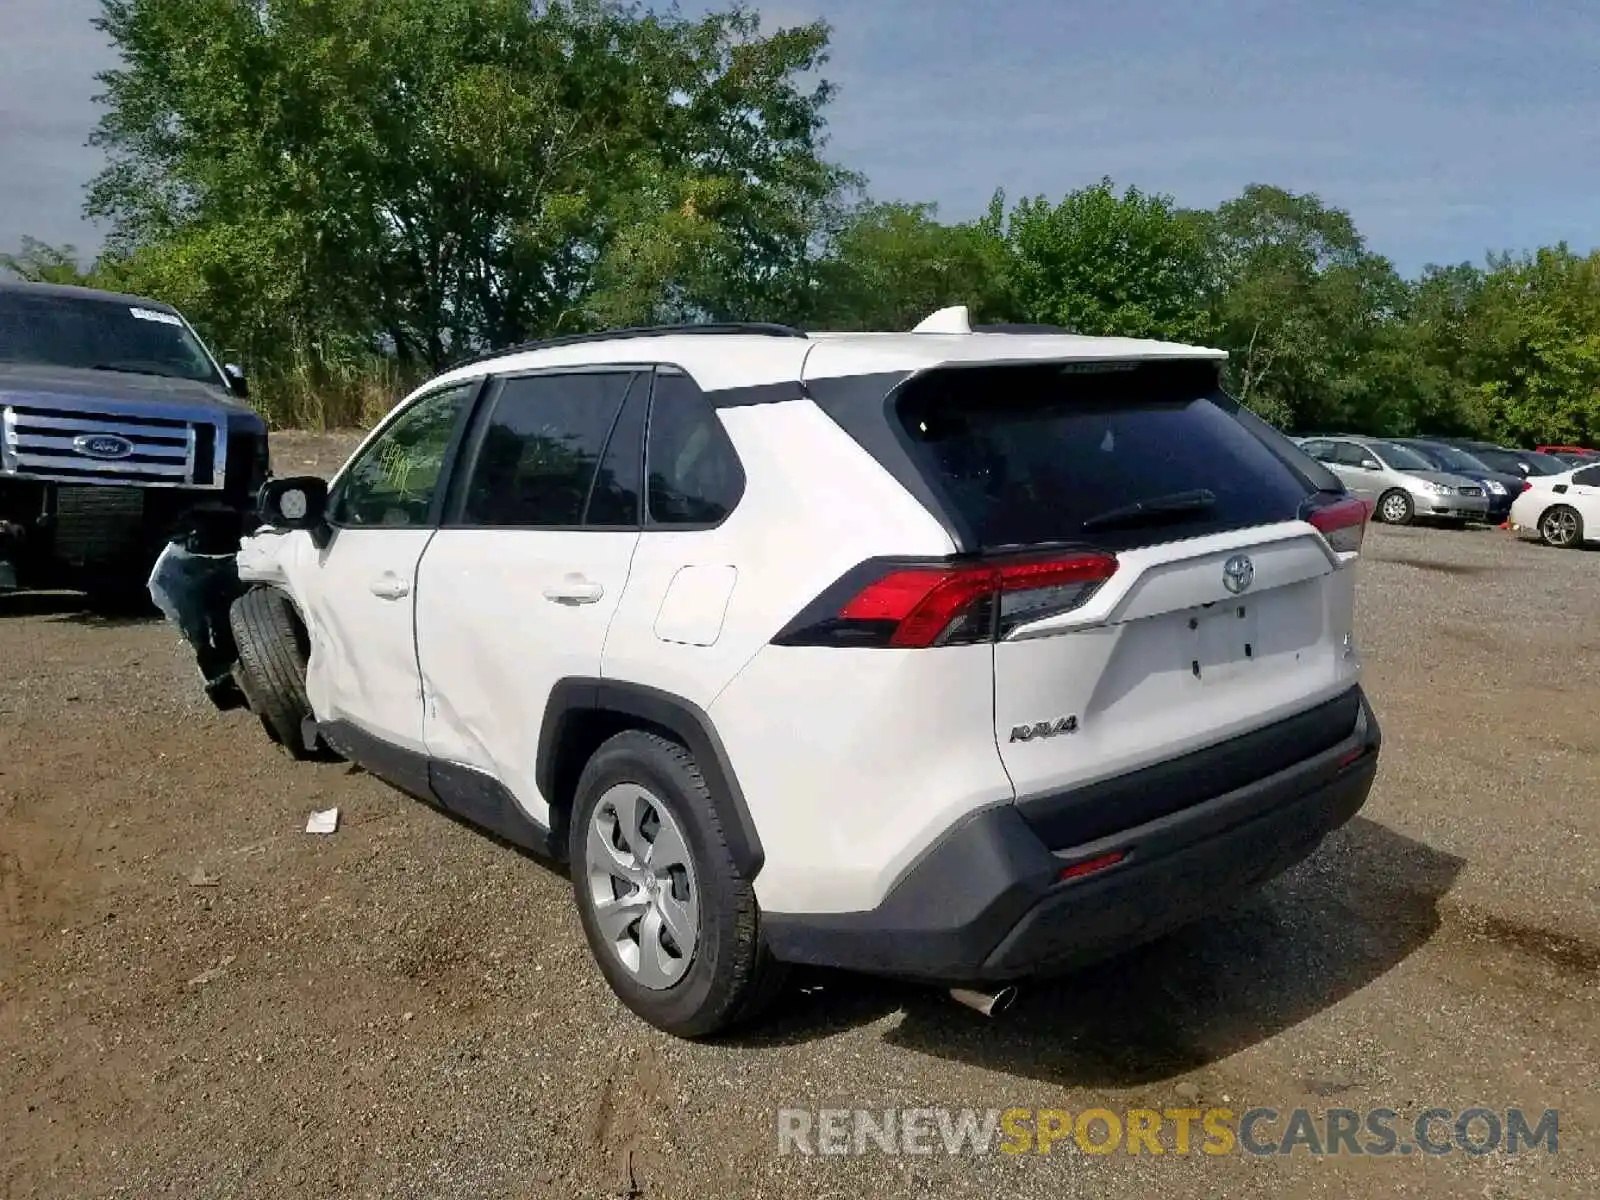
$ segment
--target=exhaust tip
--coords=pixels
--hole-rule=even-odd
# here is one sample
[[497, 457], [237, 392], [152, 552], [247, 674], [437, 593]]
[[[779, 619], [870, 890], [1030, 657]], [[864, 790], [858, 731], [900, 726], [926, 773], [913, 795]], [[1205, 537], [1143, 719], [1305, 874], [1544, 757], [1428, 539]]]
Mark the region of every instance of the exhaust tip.
[[953, 1000], [986, 1016], [999, 1016], [1011, 1008], [1017, 998], [1018, 990], [1015, 986], [1007, 986], [993, 992], [989, 992], [960, 988], [953, 988], [948, 991]]

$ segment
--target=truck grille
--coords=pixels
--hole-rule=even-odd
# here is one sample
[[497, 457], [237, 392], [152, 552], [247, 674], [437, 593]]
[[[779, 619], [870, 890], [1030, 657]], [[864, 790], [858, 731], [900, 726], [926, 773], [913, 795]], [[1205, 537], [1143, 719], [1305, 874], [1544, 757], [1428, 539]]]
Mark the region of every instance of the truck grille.
[[114, 484], [154, 487], [212, 488], [222, 486], [225, 451], [216, 425], [173, 417], [98, 411], [62, 406], [9, 405], [4, 408], [0, 437], [0, 461], [7, 473], [62, 482]]

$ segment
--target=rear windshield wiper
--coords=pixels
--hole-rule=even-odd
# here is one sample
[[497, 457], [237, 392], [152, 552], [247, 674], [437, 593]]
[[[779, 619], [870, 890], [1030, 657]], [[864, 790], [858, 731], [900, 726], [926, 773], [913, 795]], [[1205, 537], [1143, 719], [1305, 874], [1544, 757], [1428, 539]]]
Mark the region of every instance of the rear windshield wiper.
[[1211, 508], [1216, 502], [1216, 495], [1208, 489], [1195, 489], [1152, 497], [1108, 510], [1090, 517], [1081, 522], [1081, 529], [1086, 530], [1154, 521], [1168, 516], [1202, 511]]

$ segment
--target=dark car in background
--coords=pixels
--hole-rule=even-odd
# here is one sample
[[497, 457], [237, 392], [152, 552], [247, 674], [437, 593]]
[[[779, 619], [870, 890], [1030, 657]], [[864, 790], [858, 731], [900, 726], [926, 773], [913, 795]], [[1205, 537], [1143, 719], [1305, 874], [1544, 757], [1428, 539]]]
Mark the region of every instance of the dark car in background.
[[267, 425], [246, 401], [243, 374], [220, 365], [180, 313], [171, 306], [148, 299], [81, 288], [0, 281], [0, 590], [29, 587], [78, 589], [121, 597], [137, 595], [168, 537], [200, 511], [236, 513], [243, 533], [256, 493], [269, 473]]
[[1488, 501], [1487, 520], [1494, 525], [1502, 523], [1507, 519], [1513, 500], [1529, 485], [1521, 472], [1496, 470], [1470, 451], [1435, 440], [1423, 438], [1396, 438], [1391, 440], [1410, 449], [1426, 460], [1437, 470], [1477, 480], [1483, 485]]
[[1537, 452], [1506, 447], [1490, 442], [1474, 439], [1436, 437], [1429, 440], [1464, 450], [1495, 471], [1507, 474], [1514, 473], [1524, 478], [1560, 474], [1571, 469], [1571, 465], [1555, 457]]

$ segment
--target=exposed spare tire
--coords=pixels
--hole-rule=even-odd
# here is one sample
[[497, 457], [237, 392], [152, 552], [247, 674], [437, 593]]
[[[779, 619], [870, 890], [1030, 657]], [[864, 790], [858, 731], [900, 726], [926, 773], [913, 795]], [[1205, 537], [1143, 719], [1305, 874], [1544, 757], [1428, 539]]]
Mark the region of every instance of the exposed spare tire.
[[306, 742], [303, 722], [312, 714], [305, 687], [309, 648], [309, 636], [290, 598], [278, 588], [263, 586], [250, 589], [230, 606], [230, 624], [238, 652], [236, 671], [241, 688], [270, 738], [296, 759], [326, 758], [328, 753]]

